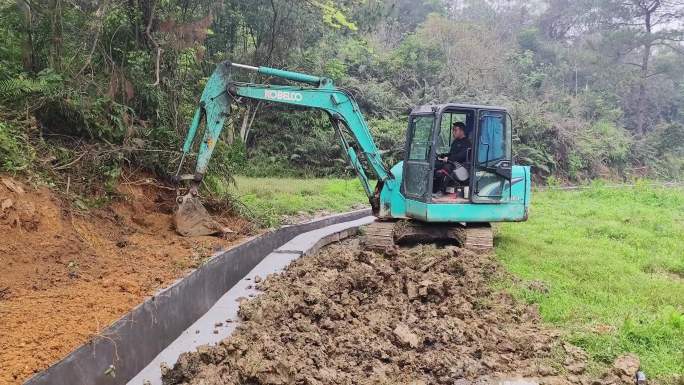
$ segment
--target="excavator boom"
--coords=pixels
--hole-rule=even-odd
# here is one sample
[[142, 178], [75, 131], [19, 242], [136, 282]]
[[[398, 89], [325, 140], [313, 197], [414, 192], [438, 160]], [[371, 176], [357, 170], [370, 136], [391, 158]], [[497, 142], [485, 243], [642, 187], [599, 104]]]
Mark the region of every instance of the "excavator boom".
[[[372, 206], [377, 207], [379, 203], [379, 195], [377, 190], [373, 188], [356, 151], [347, 141], [342, 133], [344, 127], [353, 137], [379, 184], [393, 183], [393, 177], [382, 161], [380, 153], [372, 138], [368, 126], [352, 96], [346, 91], [336, 88], [331, 79], [295, 72], [266, 67], [254, 67], [226, 61], [218, 65], [209, 79], [202, 94], [199, 105], [195, 112], [182, 148], [182, 156], [175, 179], [188, 179], [192, 181], [189, 193], [178, 200], [180, 205], [175, 221], [177, 230], [182, 234], [200, 235], [213, 233], [220, 227], [204, 211], [197, 209], [202, 206], [197, 197], [198, 187], [206, 172], [215, 146], [223, 129], [226, 118], [229, 116], [232, 104], [240, 101], [244, 98], [318, 109], [326, 112], [339, 137], [346, 154], [357, 175]], [[304, 83], [309, 87], [273, 85], [232, 82], [231, 73], [235, 68], [257, 72], [263, 75]], [[179, 176], [183, 161], [191, 149], [203, 120], [205, 124], [205, 131], [201, 140], [194, 174]]]
[[[372, 138], [368, 126], [352, 96], [345, 91], [334, 87], [331, 79], [266, 67], [255, 67], [227, 62], [220, 64], [209, 79], [202, 95], [199, 106], [196, 111], [183, 146], [183, 158], [189, 153], [203, 119], [206, 123], [206, 128], [200, 145], [195, 173], [191, 178], [197, 184], [201, 181], [206, 171], [215, 145], [219, 137], [233, 102], [245, 98], [312, 108], [326, 111], [333, 125], [340, 135], [340, 139], [347, 155], [359, 178], [369, 199], [374, 197], [374, 191], [355, 150], [349, 145], [341, 134], [341, 125], [347, 128], [355, 139], [377, 180], [386, 183], [392, 179], [391, 174], [383, 163], [379, 151]], [[282, 86], [232, 82], [230, 76], [232, 68], [252, 70], [264, 75], [305, 83], [315, 87]]]

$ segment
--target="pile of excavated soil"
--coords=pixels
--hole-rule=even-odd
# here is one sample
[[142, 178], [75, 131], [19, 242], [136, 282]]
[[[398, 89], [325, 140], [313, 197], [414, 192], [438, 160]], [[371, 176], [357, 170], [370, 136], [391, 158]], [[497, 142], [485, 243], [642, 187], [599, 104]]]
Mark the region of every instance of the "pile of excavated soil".
[[97, 337], [100, 331], [159, 289], [165, 287], [198, 265], [213, 253], [234, 243], [250, 224], [238, 218], [224, 218], [237, 233], [231, 240], [211, 237], [182, 238], [173, 231], [172, 222], [175, 192], [152, 185], [148, 179], [119, 184], [118, 188], [121, 198], [103, 208], [78, 212], [46, 188], [34, 188], [6, 176], [0, 177], [0, 384], [17, 384], [63, 357], [79, 345]]
[[[561, 342], [558, 333], [541, 326], [536, 308], [519, 303], [506, 294], [491, 289], [491, 280], [503, 273], [490, 256], [474, 254], [463, 249], [422, 246], [401, 250], [393, 256], [358, 250], [358, 241], [352, 240], [330, 247], [312, 256], [301, 258], [281, 274], [270, 276], [260, 284], [263, 294], [241, 304], [240, 314], [243, 319], [235, 333], [215, 346], [207, 346], [181, 356], [175, 366], [164, 374], [165, 385], [272, 384], [465, 384], [517, 377], [536, 378], [542, 383], [563, 384], [575, 383], [587, 385], [593, 382], [585, 375], [586, 357], [581, 349]], [[613, 376], [614, 383], [619, 383], [619, 377]]]

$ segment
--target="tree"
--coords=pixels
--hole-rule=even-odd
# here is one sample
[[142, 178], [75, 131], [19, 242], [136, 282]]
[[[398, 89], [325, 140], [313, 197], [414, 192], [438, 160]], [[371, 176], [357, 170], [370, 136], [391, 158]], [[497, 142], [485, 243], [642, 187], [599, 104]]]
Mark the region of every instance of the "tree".
[[664, 73], [653, 69], [652, 60], [655, 50], [670, 49], [680, 53], [684, 53], [684, 49], [681, 44], [684, 40], [684, 26], [681, 21], [684, 16], [684, 2], [673, 0], [611, 0], [604, 10], [604, 18], [615, 33], [622, 35], [623, 41], [629, 41], [625, 48], [625, 64], [636, 67], [638, 71], [635, 126], [634, 130], [637, 135], [642, 136], [654, 125], [646, 120], [646, 110], [648, 106], [647, 91], [651, 78]]

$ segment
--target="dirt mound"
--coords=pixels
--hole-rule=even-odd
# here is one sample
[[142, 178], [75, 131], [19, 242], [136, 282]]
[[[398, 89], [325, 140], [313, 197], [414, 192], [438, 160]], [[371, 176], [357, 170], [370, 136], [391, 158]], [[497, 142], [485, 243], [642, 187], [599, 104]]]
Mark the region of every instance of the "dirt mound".
[[[173, 232], [172, 220], [175, 192], [157, 185], [150, 178], [131, 178], [117, 186], [121, 197], [103, 208], [87, 210], [74, 209], [46, 188], [33, 188], [7, 176], [0, 178], [0, 267], [0, 384], [17, 384], [61, 358], [79, 345], [98, 335], [101, 330], [153, 293], [185, 274], [215, 252], [235, 242], [239, 235], [232, 239], [210, 237], [184, 238]], [[238, 218], [225, 218], [238, 233], [250, 224]]]
[[176, 365], [163, 376], [166, 385], [259, 384], [468, 384], [473, 381], [486, 382], [499, 378], [534, 377], [544, 384], [591, 383], [583, 376], [586, 358], [580, 349], [560, 343], [556, 333], [541, 326], [536, 308], [517, 303], [510, 296], [490, 290], [490, 280], [499, 274], [500, 268], [490, 257], [474, 254], [462, 249], [422, 246], [401, 250], [397, 256], [387, 256], [358, 250], [357, 241], [353, 240], [327, 248], [315, 255], [297, 260], [282, 274], [270, 276], [259, 285], [264, 294], [240, 305], [240, 314], [244, 321], [233, 335], [214, 347], [204, 347], [195, 352], [183, 354]]

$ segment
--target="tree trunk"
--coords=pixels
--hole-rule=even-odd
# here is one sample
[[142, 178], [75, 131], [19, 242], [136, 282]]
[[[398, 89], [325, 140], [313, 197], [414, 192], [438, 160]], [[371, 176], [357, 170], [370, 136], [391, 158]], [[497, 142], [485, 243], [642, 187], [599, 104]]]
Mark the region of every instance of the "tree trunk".
[[32, 35], [32, 11], [28, 2], [24, 0], [17, 0], [17, 6], [23, 18], [23, 24], [24, 40], [22, 46], [22, 62], [24, 71], [33, 73], [35, 69], [34, 50]]
[[640, 74], [638, 95], [637, 100], [637, 122], [636, 131], [639, 136], [643, 136], [645, 132], [646, 121], [646, 85], [648, 74], [649, 64], [651, 52], [651, 45], [650, 42], [644, 45], [644, 49]]
[[51, 36], [50, 57], [49, 59], [51, 67], [59, 72], [61, 70], [62, 38], [62, 19], [61, 0], [51, 0], [49, 5], [51, 20]]
[[261, 102], [259, 102], [255, 105], [247, 105], [247, 109], [244, 113], [240, 130], [240, 137], [244, 144], [246, 145], [254, 120], [259, 109], [261, 105]]
[[649, 74], [649, 70], [650, 58], [652, 50], [653, 41], [652, 28], [652, 21], [651, 19], [654, 12], [659, 8], [660, 4], [656, 1], [650, 6], [642, 9], [643, 11], [645, 34], [643, 42], [643, 49], [640, 69], [639, 90], [638, 89], [637, 104], [636, 133], [640, 136], [644, 135], [646, 128], [646, 85]]

